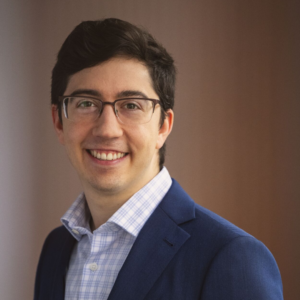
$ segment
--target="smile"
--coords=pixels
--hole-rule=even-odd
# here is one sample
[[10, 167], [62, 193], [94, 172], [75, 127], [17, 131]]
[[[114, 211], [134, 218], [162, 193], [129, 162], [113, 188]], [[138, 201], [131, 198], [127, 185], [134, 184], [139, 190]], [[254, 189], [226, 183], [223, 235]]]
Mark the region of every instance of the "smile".
[[119, 152], [102, 152], [94, 150], [91, 150], [89, 151], [92, 156], [100, 160], [106, 160], [104, 161], [110, 160], [108, 161], [115, 160], [116, 160], [125, 156], [126, 154], [127, 153]]

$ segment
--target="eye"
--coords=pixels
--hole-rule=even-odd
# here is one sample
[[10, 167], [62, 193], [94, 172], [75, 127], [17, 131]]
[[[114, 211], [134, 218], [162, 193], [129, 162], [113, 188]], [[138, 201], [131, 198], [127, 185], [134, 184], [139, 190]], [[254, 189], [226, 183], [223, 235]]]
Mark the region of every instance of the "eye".
[[88, 100], [84, 100], [80, 102], [79, 102], [77, 106], [77, 107], [82, 108], [86, 108], [95, 106], [96, 105], [92, 102]]
[[136, 103], [128, 102], [130, 103], [126, 103], [124, 106], [124, 108], [130, 110], [134, 110], [139, 109], [139, 107]]

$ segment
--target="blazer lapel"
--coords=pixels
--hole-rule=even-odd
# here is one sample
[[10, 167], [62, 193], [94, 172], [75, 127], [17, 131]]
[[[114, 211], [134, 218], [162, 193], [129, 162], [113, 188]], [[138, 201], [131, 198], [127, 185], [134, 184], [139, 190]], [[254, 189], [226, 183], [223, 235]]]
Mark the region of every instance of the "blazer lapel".
[[[180, 224], [194, 218], [194, 202], [182, 199], [182, 190], [178, 184], [173, 182], [171, 189], [146, 223], [137, 238], [120, 272], [115, 283], [108, 300], [116, 300], [143, 299], [147, 294], [157, 279], [161, 274], [177, 252], [190, 236], [188, 233], [178, 226]], [[181, 206], [181, 210], [176, 210]]]
[[53, 284], [52, 295], [51, 299], [56, 300], [64, 300], [65, 288], [65, 284], [67, 269], [68, 267], [71, 254], [76, 241], [66, 229], [66, 235], [62, 244], [60, 255], [58, 260], [56, 264], [56, 269], [55, 276], [53, 279]]

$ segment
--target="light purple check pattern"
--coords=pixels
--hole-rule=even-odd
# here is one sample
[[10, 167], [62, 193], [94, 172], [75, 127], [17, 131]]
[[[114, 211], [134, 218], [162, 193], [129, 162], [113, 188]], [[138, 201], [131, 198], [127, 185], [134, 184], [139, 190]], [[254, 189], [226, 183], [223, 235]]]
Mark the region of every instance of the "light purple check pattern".
[[61, 219], [62, 223], [77, 240], [78, 242], [74, 248], [71, 256], [70, 263], [66, 278], [66, 283], [65, 300], [107, 300], [118, 274], [130, 251], [137, 236], [147, 220], [163, 198], [169, 189], [172, 183], [170, 176], [165, 166], [159, 174], [140, 190], [129, 199], [107, 222], [91, 233], [89, 223], [90, 214], [86, 202], [84, 194], [80, 195]]

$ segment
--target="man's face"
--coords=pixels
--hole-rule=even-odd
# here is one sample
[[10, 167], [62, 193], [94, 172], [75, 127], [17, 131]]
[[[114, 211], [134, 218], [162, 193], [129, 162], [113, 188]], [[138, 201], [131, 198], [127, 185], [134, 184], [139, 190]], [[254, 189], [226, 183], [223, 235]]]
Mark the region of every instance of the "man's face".
[[[148, 123], [135, 125], [126, 125], [119, 123], [111, 105], [105, 105], [102, 113], [98, 120], [88, 123], [75, 123], [63, 116], [63, 125], [59, 122], [58, 113], [53, 106], [52, 110], [54, 125], [60, 141], [65, 147], [71, 162], [79, 174], [85, 192], [90, 190], [109, 195], [123, 194], [129, 197], [136, 192], [148, 182], [159, 172], [158, 151], [165, 141], [172, 128], [173, 118], [173, 113], [171, 109], [161, 128], [160, 125], [160, 106], [156, 105], [152, 118]], [[114, 58], [97, 66], [85, 69], [71, 76], [64, 95], [89, 96], [97, 97], [103, 101], [112, 102], [120, 97], [120, 95], [143, 94], [148, 98], [159, 99], [152, 86], [152, 81], [147, 68], [140, 62], [134, 59]], [[111, 160], [104, 160], [94, 157], [98, 154], [109, 156], [111, 152], [112, 157], [124, 156]]]

